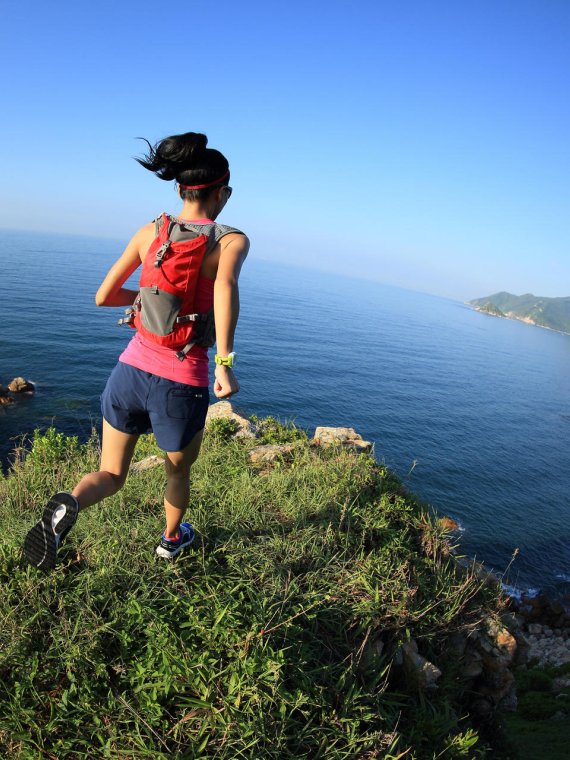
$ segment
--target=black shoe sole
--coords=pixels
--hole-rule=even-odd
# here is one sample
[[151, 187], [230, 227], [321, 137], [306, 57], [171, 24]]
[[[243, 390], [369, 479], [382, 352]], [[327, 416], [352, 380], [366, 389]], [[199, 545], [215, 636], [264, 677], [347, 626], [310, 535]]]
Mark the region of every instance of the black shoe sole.
[[[26, 561], [31, 565], [43, 570], [49, 570], [55, 567], [57, 549], [56, 544], [56, 535], [60, 535], [60, 545], [63, 538], [76, 521], [78, 512], [77, 500], [68, 493], [62, 492], [54, 495], [47, 504], [41, 519], [30, 529], [25, 538], [23, 550]], [[66, 505], [66, 513], [56, 526], [55, 533], [52, 527], [52, 515], [61, 504]]]

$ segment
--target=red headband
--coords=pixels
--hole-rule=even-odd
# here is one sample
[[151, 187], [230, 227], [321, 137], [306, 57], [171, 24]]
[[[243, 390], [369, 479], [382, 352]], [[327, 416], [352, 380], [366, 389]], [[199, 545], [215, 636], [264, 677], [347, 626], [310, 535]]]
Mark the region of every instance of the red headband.
[[224, 175], [212, 182], [204, 184], [192, 185], [183, 185], [179, 183], [179, 185], [182, 189], [195, 190], [202, 189], [213, 186], [219, 183], [226, 178], [229, 174], [229, 168], [224, 174]]

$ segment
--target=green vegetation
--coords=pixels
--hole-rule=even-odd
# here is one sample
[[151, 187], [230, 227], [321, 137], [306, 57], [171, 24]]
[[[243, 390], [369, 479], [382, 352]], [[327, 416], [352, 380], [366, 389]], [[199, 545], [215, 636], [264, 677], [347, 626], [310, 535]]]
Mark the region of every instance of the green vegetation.
[[262, 419], [254, 415], [250, 418], [256, 428], [259, 444], [282, 444], [293, 443], [297, 441], [307, 441], [307, 434], [302, 429], [298, 428], [292, 423], [284, 425], [271, 416]]
[[505, 317], [505, 314], [494, 304], [490, 302], [487, 302], [480, 306], [476, 309], [493, 316]]
[[[9, 476], [0, 479], [0, 513], [3, 541], [0, 547], [0, 753], [3, 758], [72, 760], [100, 758], [345, 759], [433, 759], [490, 757], [467, 716], [467, 695], [455, 660], [446, 645], [447, 635], [476, 624], [485, 609], [496, 608], [496, 592], [471, 575], [458, 575], [443, 529], [401, 486], [396, 478], [368, 456], [310, 446], [306, 434], [272, 420], [260, 425], [271, 442], [296, 440], [292, 461], [259, 467], [251, 463], [247, 452], [260, 441], [234, 439], [227, 424], [219, 421], [205, 438], [203, 452], [193, 472], [191, 519], [199, 532], [194, 547], [169, 564], [153, 554], [163, 525], [161, 467], [132, 474], [123, 492], [82, 514], [63, 546], [56, 570], [46, 575], [21, 563], [21, 541], [51, 492], [72, 486], [81, 474], [97, 466], [98, 444], [96, 437], [83, 446], [52, 431], [35, 436], [31, 453], [20, 457]], [[417, 692], [392, 660], [396, 646], [413, 636], [422, 653], [443, 670], [436, 690]], [[159, 453], [150, 437], [141, 437], [136, 458]]]
[[570, 744], [570, 724], [567, 719], [570, 706], [570, 687], [555, 687], [554, 679], [560, 676], [567, 676], [570, 672], [570, 663], [562, 666], [539, 669], [535, 667], [520, 669], [515, 673], [519, 703], [517, 713], [509, 713], [502, 716], [502, 727], [513, 756], [520, 760], [536, 760], [536, 758], [548, 758], [548, 760], [565, 760], [568, 756], [568, 748]]
[[570, 334], [570, 297], [551, 298], [539, 297], [529, 294], [518, 296], [505, 292], [500, 292], [484, 298], [470, 300], [468, 303], [478, 310], [497, 316], [507, 316], [531, 322], [537, 325]]

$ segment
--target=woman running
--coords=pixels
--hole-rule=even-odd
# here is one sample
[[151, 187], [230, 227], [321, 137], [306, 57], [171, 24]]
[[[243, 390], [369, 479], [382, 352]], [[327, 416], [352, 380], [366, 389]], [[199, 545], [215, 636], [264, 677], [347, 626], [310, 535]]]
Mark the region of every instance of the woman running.
[[[199, 326], [214, 309], [216, 345], [214, 395], [226, 399], [240, 390], [233, 369], [233, 341], [239, 310], [238, 276], [249, 249], [249, 239], [239, 230], [214, 223], [232, 193], [228, 160], [218, 151], [207, 147], [207, 136], [191, 132], [169, 137], [152, 146], [148, 143], [148, 154], [137, 162], [163, 180], [176, 181], [183, 206], [178, 216], [164, 214], [138, 230], [102, 282], [95, 299], [98, 306], [128, 306], [135, 303], [131, 316], [137, 329], [110, 376], [101, 398], [103, 418], [100, 470], [86, 475], [71, 492], [59, 492], [50, 499], [40, 520], [29, 530], [24, 543], [24, 555], [29, 563], [44, 570], [53, 568], [61, 541], [76, 521], [78, 512], [118, 492], [124, 484], [139, 435], [152, 431], [160, 448], [164, 449], [167, 481], [164, 497], [166, 527], [156, 551], [160, 557], [172, 558], [195, 539], [192, 524], [181, 521], [188, 506], [190, 470], [199, 453], [209, 401], [207, 339], [200, 340]], [[184, 286], [193, 304], [192, 313], [183, 314], [178, 310], [181, 300], [169, 292], [169, 253], [185, 242], [200, 249], [199, 260], [191, 254], [181, 274], [178, 263], [177, 280], [183, 274]], [[134, 291], [122, 286], [142, 263], [141, 284], [146, 273], [156, 271], [156, 282], [166, 282], [165, 290], [153, 285]], [[190, 337], [187, 344], [180, 346], [180, 335]], [[144, 266], [149, 247], [153, 252]]]

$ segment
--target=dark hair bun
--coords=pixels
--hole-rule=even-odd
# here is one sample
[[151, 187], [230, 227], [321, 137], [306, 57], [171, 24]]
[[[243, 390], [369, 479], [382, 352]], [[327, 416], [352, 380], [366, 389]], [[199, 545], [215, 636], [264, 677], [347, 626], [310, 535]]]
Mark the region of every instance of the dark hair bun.
[[[161, 180], [176, 180], [181, 186], [181, 197], [185, 200], [198, 200], [207, 197], [209, 193], [229, 180], [229, 163], [220, 151], [206, 147], [208, 142], [206, 135], [200, 133], [189, 132], [165, 138], [153, 146], [143, 138], [149, 149], [145, 157], [136, 159], [142, 166], [156, 174]], [[206, 185], [203, 189], [191, 189], [192, 185]]]
[[149, 148], [147, 155], [143, 158], [136, 159], [143, 167], [153, 172], [160, 178], [164, 180], [171, 180], [175, 179], [184, 172], [198, 167], [203, 163], [207, 149], [207, 136], [200, 133], [188, 132], [183, 134], [169, 137], [164, 139], [153, 146], [144, 138], [138, 138], [144, 140]]

